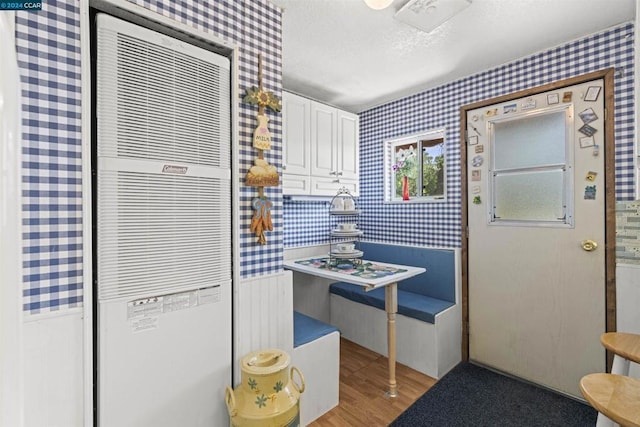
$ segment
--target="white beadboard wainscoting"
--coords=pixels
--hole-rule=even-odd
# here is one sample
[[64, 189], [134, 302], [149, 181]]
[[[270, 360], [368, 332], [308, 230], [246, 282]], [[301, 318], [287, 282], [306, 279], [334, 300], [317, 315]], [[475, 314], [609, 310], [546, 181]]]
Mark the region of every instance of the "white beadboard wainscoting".
[[242, 279], [234, 289], [235, 296], [234, 317], [234, 352], [235, 356], [234, 367], [234, 385], [238, 384], [240, 380], [240, 360], [247, 354], [254, 351], [270, 348], [276, 348], [286, 351], [291, 357], [293, 350], [293, 312], [292, 279], [291, 270], [278, 273]]
[[83, 312], [80, 308], [66, 310], [62, 312], [27, 316], [23, 325], [24, 367], [24, 427], [71, 427], [83, 425], [84, 412], [83, 341], [84, 337]]
[[[616, 293], [617, 315], [617, 331], [631, 333], [640, 334], [640, 265], [632, 264], [618, 264], [616, 270]], [[635, 377], [640, 378], [640, 365], [632, 362], [631, 361], [629, 375]]]
[[[26, 316], [23, 328], [24, 362], [24, 426], [29, 427], [67, 427], [82, 426], [84, 418], [83, 361], [84, 332], [82, 308], [60, 312]], [[240, 360], [246, 353], [266, 348], [280, 348], [291, 356], [293, 352], [293, 320], [292, 275], [289, 270], [278, 273], [241, 280], [235, 288], [235, 331], [234, 335], [235, 351], [234, 382], [236, 386], [240, 379]]]

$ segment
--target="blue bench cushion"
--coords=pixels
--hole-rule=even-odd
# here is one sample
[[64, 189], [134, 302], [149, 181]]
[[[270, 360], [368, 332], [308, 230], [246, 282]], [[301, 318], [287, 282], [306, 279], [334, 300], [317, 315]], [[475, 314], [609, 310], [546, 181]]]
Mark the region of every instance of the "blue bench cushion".
[[455, 256], [453, 250], [448, 250], [406, 246], [367, 242], [361, 242], [359, 247], [364, 253], [364, 259], [374, 261], [426, 268], [426, 272], [402, 281], [398, 285], [399, 290], [405, 291], [455, 303]]
[[296, 311], [294, 311], [294, 317], [293, 321], [294, 329], [294, 348], [307, 343], [339, 330], [335, 327], [325, 323]]
[[[455, 303], [426, 296], [419, 294], [398, 289], [398, 313], [408, 317], [414, 318], [429, 323], [435, 323], [435, 315], [444, 310], [454, 305]], [[385, 311], [385, 293], [384, 288], [380, 288], [365, 292], [362, 286], [341, 282], [330, 284], [330, 293], [336, 294], [353, 301], [372, 306]]]

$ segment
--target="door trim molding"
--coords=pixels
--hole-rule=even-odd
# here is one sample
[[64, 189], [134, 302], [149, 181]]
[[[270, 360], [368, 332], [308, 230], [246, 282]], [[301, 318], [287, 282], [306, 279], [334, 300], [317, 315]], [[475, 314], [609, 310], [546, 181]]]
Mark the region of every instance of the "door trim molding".
[[[461, 163], [461, 248], [461, 261], [462, 273], [461, 277], [462, 295], [462, 360], [466, 362], [469, 358], [469, 311], [468, 288], [468, 230], [467, 147], [466, 135], [467, 123], [467, 111], [538, 94], [600, 79], [604, 80], [604, 106], [605, 110], [604, 127], [605, 199], [605, 294], [606, 324], [605, 328], [606, 332], [616, 331], [616, 312], [615, 247], [615, 150], [614, 127], [614, 67], [602, 70], [489, 99], [466, 105], [460, 107], [460, 131], [461, 139], [460, 143]], [[607, 350], [607, 372], [611, 369], [613, 355]]]
[[25, 398], [24, 385], [24, 323], [22, 265], [22, 206], [24, 202], [21, 196], [21, 156], [22, 138], [21, 87], [20, 72], [16, 56], [15, 23], [15, 11], [0, 15], [0, 52], [5, 64], [0, 79], [0, 124], [0, 167], [3, 171], [0, 188], [0, 264], [2, 275], [0, 283], [0, 379], [0, 425], [24, 426], [24, 402]]

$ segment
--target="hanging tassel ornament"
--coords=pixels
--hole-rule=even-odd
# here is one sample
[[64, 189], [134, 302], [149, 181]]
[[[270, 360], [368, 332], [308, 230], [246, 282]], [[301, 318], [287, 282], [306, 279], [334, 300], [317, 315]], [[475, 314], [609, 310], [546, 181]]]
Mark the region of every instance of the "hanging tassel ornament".
[[245, 176], [245, 185], [258, 188], [258, 196], [252, 200], [253, 214], [249, 230], [257, 236], [257, 242], [263, 245], [267, 244], [265, 232], [273, 230], [273, 224], [271, 220], [271, 213], [272, 203], [264, 194], [264, 186], [279, 186], [279, 177], [276, 167], [270, 165], [264, 158], [264, 150], [271, 150], [271, 135], [267, 125], [269, 120], [265, 113], [265, 106], [276, 112], [281, 111], [280, 100], [271, 92], [266, 92], [263, 87], [262, 56], [258, 54], [258, 78], [259, 86], [247, 89], [243, 102], [258, 106], [257, 125], [253, 135], [253, 146], [257, 149], [258, 157]]

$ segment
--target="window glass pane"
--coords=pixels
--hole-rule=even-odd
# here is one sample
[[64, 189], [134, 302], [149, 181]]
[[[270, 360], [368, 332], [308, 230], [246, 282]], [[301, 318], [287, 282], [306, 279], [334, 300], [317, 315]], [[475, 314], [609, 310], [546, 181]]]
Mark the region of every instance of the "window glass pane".
[[445, 169], [444, 140], [441, 138], [436, 140], [428, 140], [422, 141], [422, 149], [423, 153], [422, 160], [422, 196], [444, 196], [444, 191]]
[[412, 197], [417, 195], [418, 162], [417, 158], [418, 146], [418, 141], [408, 144], [396, 145], [393, 150], [393, 157], [394, 161], [393, 168], [394, 198], [403, 198], [403, 187], [406, 176], [409, 193]]
[[515, 120], [494, 123], [494, 136], [495, 170], [511, 169], [565, 163], [566, 130], [565, 119], [565, 110], [546, 114], [519, 118]]
[[445, 152], [444, 129], [403, 136], [396, 139], [385, 141], [384, 152], [384, 196], [385, 202], [399, 202], [403, 201], [430, 202], [436, 199], [445, 201], [446, 191], [446, 157]]
[[495, 207], [494, 214], [497, 220], [548, 221], [555, 221], [564, 216], [563, 198], [564, 174], [563, 170], [536, 171], [517, 173], [497, 174], [494, 181], [495, 189]]

